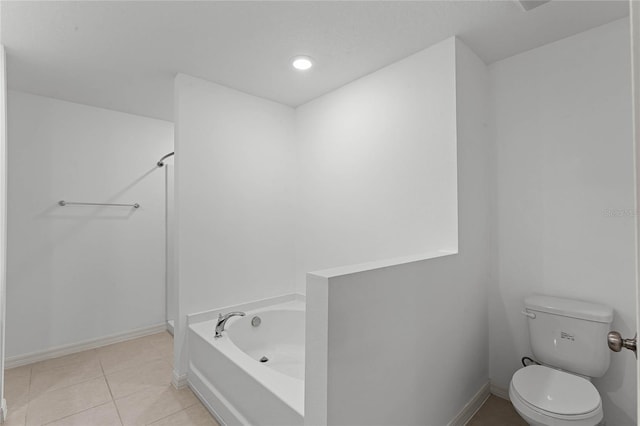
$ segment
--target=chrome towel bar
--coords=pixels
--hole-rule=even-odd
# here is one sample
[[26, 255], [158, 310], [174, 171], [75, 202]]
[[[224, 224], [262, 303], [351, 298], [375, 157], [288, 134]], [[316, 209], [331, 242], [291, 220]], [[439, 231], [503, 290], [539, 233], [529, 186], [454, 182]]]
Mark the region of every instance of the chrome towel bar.
[[131, 204], [107, 203], [99, 203], [77, 202], [71, 202], [62, 200], [57, 203], [61, 206], [74, 205], [102, 206], [111, 206], [132, 207], [137, 209], [141, 205], [137, 203]]

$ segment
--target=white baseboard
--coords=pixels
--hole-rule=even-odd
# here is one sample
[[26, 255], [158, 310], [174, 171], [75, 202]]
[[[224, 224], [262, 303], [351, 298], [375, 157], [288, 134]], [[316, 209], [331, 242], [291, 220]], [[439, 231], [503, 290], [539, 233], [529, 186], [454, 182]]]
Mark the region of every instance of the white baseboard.
[[173, 337], [174, 333], [174, 320], [168, 320], [167, 323], [167, 330]]
[[0, 423], [4, 423], [6, 421], [7, 417], [7, 404], [6, 399], [3, 398], [0, 403]]
[[33, 363], [47, 360], [71, 354], [133, 339], [166, 331], [166, 323], [156, 325], [132, 330], [103, 337], [72, 344], [54, 347], [46, 350], [5, 358], [5, 368], [9, 369]]
[[464, 426], [471, 419], [484, 403], [490, 395], [490, 383], [486, 382], [454, 418], [448, 424], [448, 426]]
[[490, 386], [490, 392], [491, 394], [503, 399], [510, 401], [509, 394], [508, 390], [501, 387], [495, 385], [495, 384], [491, 383]]
[[186, 374], [178, 375], [174, 369], [172, 376], [172, 385], [177, 389], [182, 389], [188, 386], [188, 374]]

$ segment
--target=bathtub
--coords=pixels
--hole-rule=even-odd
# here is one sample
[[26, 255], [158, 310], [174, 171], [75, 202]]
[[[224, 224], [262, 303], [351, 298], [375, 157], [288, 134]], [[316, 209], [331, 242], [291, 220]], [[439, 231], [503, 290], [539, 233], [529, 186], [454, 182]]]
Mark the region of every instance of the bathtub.
[[[228, 320], [222, 337], [214, 339], [216, 320], [204, 321], [189, 325], [188, 345], [189, 359], [188, 381], [190, 386], [213, 413], [223, 424], [268, 425], [304, 425], [304, 378], [305, 306], [303, 301], [291, 301], [245, 312], [245, 317], [234, 317]], [[252, 319], [256, 323], [255, 317], [259, 317], [260, 325], [252, 325]], [[237, 309], [230, 308], [222, 311], [227, 312]]]

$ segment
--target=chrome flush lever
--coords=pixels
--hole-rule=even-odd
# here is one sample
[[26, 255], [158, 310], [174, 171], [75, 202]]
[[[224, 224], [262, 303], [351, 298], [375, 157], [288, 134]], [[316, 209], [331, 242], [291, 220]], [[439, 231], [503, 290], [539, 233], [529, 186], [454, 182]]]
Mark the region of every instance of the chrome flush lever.
[[620, 352], [623, 347], [632, 351], [633, 351], [637, 359], [637, 332], [633, 339], [623, 339], [619, 332], [615, 331], [608, 332], [607, 339], [608, 347], [615, 352]]

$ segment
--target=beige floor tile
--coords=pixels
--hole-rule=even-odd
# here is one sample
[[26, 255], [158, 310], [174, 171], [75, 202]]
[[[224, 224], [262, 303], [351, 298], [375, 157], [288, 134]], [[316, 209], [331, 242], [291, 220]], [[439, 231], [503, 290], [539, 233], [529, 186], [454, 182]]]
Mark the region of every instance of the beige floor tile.
[[87, 426], [103, 425], [108, 426], [131, 425], [145, 425], [157, 421], [158, 425], [203, 426], [219, 426], [189, 389], [175, 390], [170, 383], [172, 376], [173, 338], [167, 332], [149, 336], [12, 369], [5, 372], [5, 391], [9, 406], [9, 416], [5, 426], [28, 426], [45, 424]]
[[109, 403], [95, 407], [90, 409], [48, 424], [48, 426], [122, 426], [114, 403], [109, 401]]
[[527, 426], [527, 424], [517, 413], [510, 402], [501, 398], [491, 395], [480, 409], [467, 424], [467, 426]]
[[53, 392], [46, 392], [30, 400], [27, 410], [27, 416], [26, 421], [27, 425], [39, 425], [63, 418], [97, 406], [112, 400], [104, 376], [84, 382], [59, 389]]
[[26, 376], [30, 376], [32, 368], [32, 364], [28, 365], [22, 366], [21, 367], [17, 367], [5, 370], [5, 379], [10, 378], [21, 377]]
[[149, 342], [139, 339], [123, 342], [97, 349], [98, 355], [105, 374], [109, 374], [118, 371], [148, 363], [151, 361], [162, 358], [162, 354], [160, 350]]
[[6, 375], [4, 385], [4, 396], [8, 405], [18, 404], [28, 399], [29, 391], [30, 375]]
[[62, 367], [70, 365], [81, 365], [87, 363], [92, 363], [98, 360], [98, 355], [96, 350], [89, 350], [80, 352], [56, 358], [39, 362], [32, 364], [33, 372], [45, 371], [50, 369]]
[[163, 358], [167, 359], [173, 366], [173, 336], [167, 332], [164, 332], [152, 335], [140, 339], [140, 340], [149, 342], [157, 349], [159, 350]]
[[154, 389], [138, 392], [115, 401], [117, 407], [122, 421], [125, 426], [135, 426], [148, 424], [163, 418], [194, 405], [199, 403], [194, 394], [188, 389], [175, 390], [170, 384], [165, 389], [161, 390]]
[[97, 357], [92, 359], [79, 362], [42, 370], [34, 368], [32, 372], [31, 381], [29, 392], [29, 397], [32, 398], [42, 393], [61, 388], [86, 381], [103, 375], [102, 369], [99, 361]]
[[220, 426], [203, 405], [197, 404], [191, 407], [152, 423], [152, 426]]
[[28, 403], [26, 399], [19, 403], [15, 403], [11, 404], [7, 403], [7, 407], [8, 415], [4, 422], [1, 426], [24, 426], [26, 419], [27, 405]]
[[173, 344], [173, 340], [169, 340], [165, 340], [153, 342], [152, 343], [157, 349], [161, 351], [162, 355], [165, 357], [172, 357], [174, 348]]
[[137, 339], [137, 340], [150, 342], [151, 343], [173, 343], [173, 336], [169, 333], [167, 331], [163, 331], [165, 332], [162, 332], [150, 335]]
[[172, 367], [174, 364], [174, 355], [172, 351], [170, 354], [162, 358], [165, 359]]
[[112, 373], [106, 376], [112, 394], [115, 399], [123, 397], [136, 392], [158, 387], [163, 389], [171, 384], [172, 376], [172, 367], [165, 359], [157, 359], [146, 364]]

